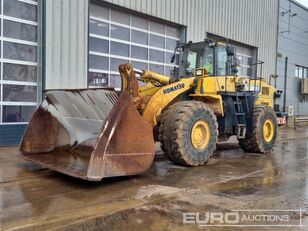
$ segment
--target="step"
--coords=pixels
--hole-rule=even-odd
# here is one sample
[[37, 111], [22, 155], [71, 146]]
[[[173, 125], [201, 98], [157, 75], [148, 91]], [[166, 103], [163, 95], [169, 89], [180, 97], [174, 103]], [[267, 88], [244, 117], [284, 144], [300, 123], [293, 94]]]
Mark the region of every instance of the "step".
[[238, 128], [237, 137], [240, 139], [244, 139], [246, 135], [246, 125], [244, 126], [240, 126], [244, 124], [240, 124], [236, 127]]

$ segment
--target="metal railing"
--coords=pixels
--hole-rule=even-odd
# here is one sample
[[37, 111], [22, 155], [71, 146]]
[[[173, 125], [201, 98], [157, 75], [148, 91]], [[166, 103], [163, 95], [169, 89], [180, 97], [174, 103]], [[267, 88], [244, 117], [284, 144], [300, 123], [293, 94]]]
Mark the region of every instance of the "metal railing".
[[[259, 81], [259, 87], [258, 92], [262, 91], [261, 90], [261, 82], [263, 79], [263, 66], [264, 62], [259, 60], [257, 60], [257, 62], [250, 65], [250, 67], [256, 66], [256, 68], [255, 73], [256, 71], [254, 78], [252, 79], [249, 80], [249, 91], [251, 88], [251, 80], [254, 82], [254, 88], [253, 92], [256, 92], [257, 84], [258, 79]], [[260, 75], [258, 78], [258, 65], [260, 65]]]
[[308, 122], [308, 117], [295, 117], [294, 122], [294, 127], [296, 130], [298, 123], [307, 122]]

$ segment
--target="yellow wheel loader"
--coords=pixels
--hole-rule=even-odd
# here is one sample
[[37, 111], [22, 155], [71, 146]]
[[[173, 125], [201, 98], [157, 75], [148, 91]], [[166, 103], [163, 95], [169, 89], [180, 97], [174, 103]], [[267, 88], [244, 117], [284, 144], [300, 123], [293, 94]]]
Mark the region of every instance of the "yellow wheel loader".
[[205, 164], [214, 153], [217, 141], [227, 139], [231, 136], [236, 135], [242, 148], [249, 152], [268, 153], [274, 148], [277, 138], [278, 128], [276, 115], [273, 109], [274, 97], [276, 90], [261, 78], [244, 78], [237, 75], [237, 61], [234, 48], [221, 43], [213, 44], [206, 40], [200, 43], [190, 43], [179, 45], [176, 49], [175, 54], [179, 55], [180, 63], [178, 72], [180, 77], [167, 77], [148, 70], [136, 70], [129, 64], [120, 65], [119, 70], [122, 80], [122, 86], [120, 94], [112, 89], [50, 90], [45, 92], [45, 99], [33, 116], [25, 132], [20, 148], [22, 157], [43, 166], [71, 176], [93, 181], [99, 181], [103, 178], [138, 174], [148, 169], [151, 165], [155, 156], [154, 141], [160, 141], [162, 149], [168, 159], [177, 164], [188, 166], [197, 166]]

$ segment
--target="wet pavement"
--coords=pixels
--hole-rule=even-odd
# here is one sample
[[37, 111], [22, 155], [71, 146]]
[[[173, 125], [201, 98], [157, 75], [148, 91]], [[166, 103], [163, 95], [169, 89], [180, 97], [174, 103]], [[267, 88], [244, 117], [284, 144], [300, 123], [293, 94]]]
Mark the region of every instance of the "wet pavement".
[[[308, 198], [308, 128], [281, 130], [280, 141], [274, 153], [266, 155], [244, 153], [236, 143], [220, 143], [214, 158], [205, 166], [192, 168], [177, 166], [166, 160], [159, 151], [156, 160], [148, 172], [138, 176], [106, 179], [101, 182], [88, 182], [72, 178], [40, 167], [17, 157], [18, 148], [0, 148], [0, 230], [254, 230], [308, 230]], [[183, 224], [183, 213], [188, 212], [229, 212], [235, 210], [298, 210], [291, 212], [292, 224], [298, 224], [302, 222], [303, 227], [219, 227], [199, 226], [195, 224]]]

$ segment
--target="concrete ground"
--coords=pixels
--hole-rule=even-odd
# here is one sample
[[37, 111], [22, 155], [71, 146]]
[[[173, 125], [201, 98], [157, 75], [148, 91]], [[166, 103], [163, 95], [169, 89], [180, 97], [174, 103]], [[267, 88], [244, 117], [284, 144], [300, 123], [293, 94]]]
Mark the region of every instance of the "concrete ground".
[[[209, 161], [208, 165], [194, 168], [187, 168], [175, 165], [168, 161], [159, 152], [157, 159], [150, 170], [139, 176], [108, 179], [96, 183], [79, 180], [45, 169], [17, 157], [18, 148], [0, 148], [0, 199], [1, 217], [0, 230], [280, 230], [308, 230], [308, 203], [308, 128], [295, 129], [281, 129], [280, 141], [274, 153], [266, 155], [244, 153], [237, 145], [228, 143], [220, 144], [214, 158]], [[302, 227], [271, 227], [267, 223], [265, 227], [224, 227], [200, 226], [196, 224], [183, 224], [183, 212], [200, 212], [202, 219], [206, 217], [206, 212], [227, 212], [246, 209], [275, 210], [297, 210], [287, 212], [290, 219], [287, 224], [299, 225], [301, 221]]]

